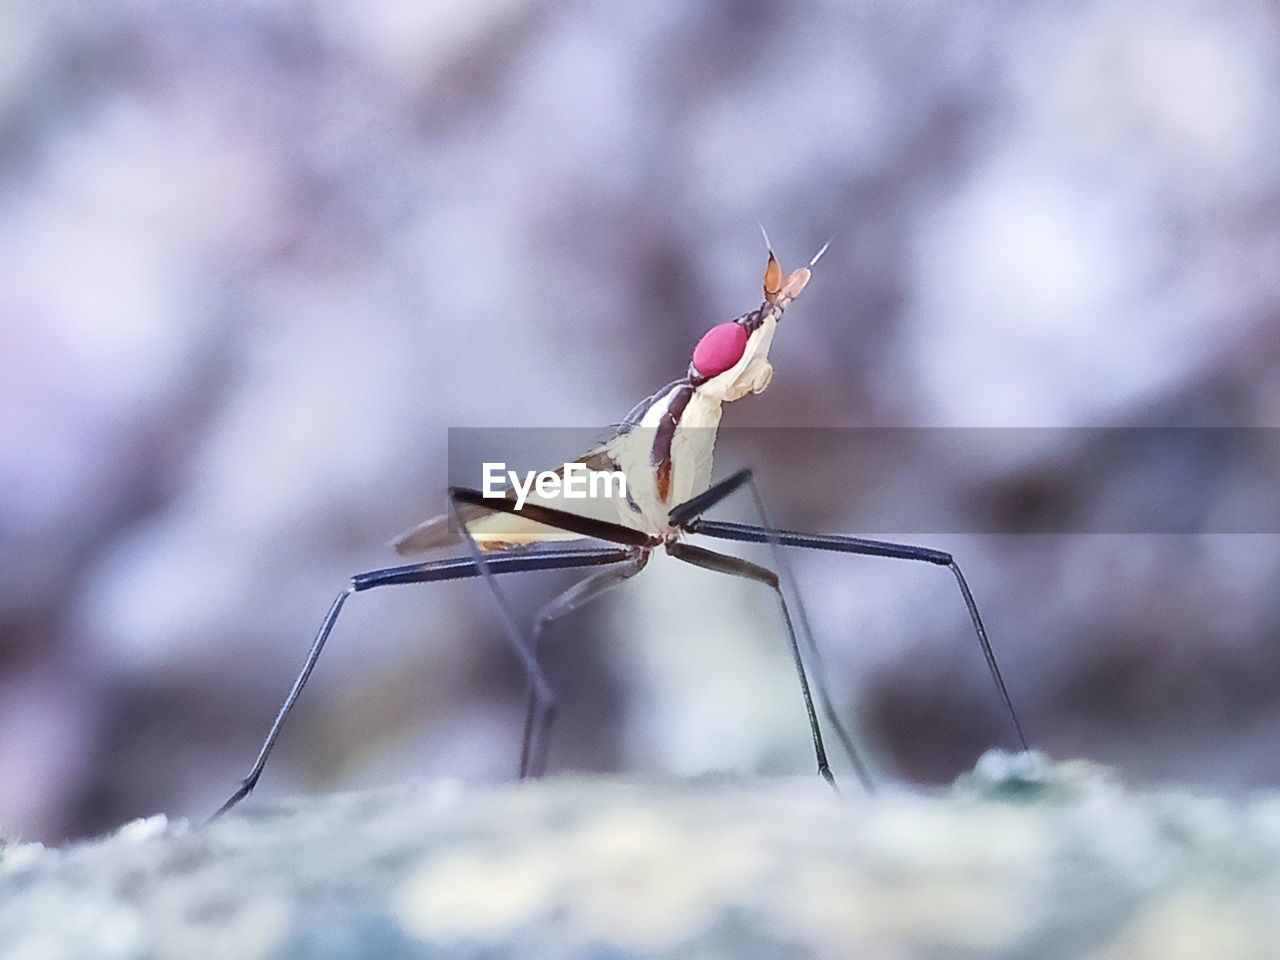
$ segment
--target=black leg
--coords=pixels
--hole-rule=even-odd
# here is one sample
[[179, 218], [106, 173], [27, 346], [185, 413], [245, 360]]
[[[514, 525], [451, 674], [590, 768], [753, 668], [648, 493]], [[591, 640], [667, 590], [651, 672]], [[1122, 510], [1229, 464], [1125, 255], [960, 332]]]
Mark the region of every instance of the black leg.
[[676, 558], [703, 568], [748, 579], [768, 585], [778, 597], [787, 631], [791, 650], [807, 713], [819, 773], [832, 787], [836, 786], [826, 753], [794, 627], [785, 597], [780, 587], [778, 577], [774, 572], [740, 558], [724, 555], [692, 545], [678, 542], [671, 542], [666, 545], [667, 552]]
[[[631, 561], [614, 568], [598, 572], [572, 586], [542, 607], [535, 618], [531, 638], [530, 650], [536, 661], [539, 655], [542, 636], [556, 621], [588, 604], [616, 586], [639, 573], [648, 562], [648, 550], [634, 553]], [[531, 688], [528, 703], [521, 753], [519, 772], [520, 778], [541, 776], [545, 770], [549, 743], [549, 731], [537, 739], [541, 746], [536, 757], [532, 754], [537, 716], [537, 704]]]
[[839, 535], [819, 535], [771, 529], [744, 524], [704, 520], [697, 517], [699, 513], [725, 496], [711, 497], [721, 487], [728, 487], [730, 492], [750, 481], [750, 471], [741, 471], [673, 511], [673, 517], [680, 510], [681, 526], [688, 532], [739, 542], [776, 543], [787, 546], [861, 555], [920, 561], [948, 567], [958, 584], [990, 673], [1009, 716], [1022, 749], [1029, 749], [1022, 728], [996, 660], [975, 600], [960, 567], [949, 553], [922, 547]]
[[449, 492], [449, 508], [454, 524], [458, 528], [465, 543], [497, 608], [509, 643], [518, 652], [529, 680], [531, 723], [527, 719], [524, 736], [531, 737], [531, 730], [545, 738], [549, 738], [557, 709], [554, 696], [538, 663], [531, 644], [520, 628], [506, 598], [489, 566], [488, 560], [468, 528], [458, 490], [451, 488]]
[[[233, 794], [209, 820], [215, 819], [229, 810], [251, 793], [259, 780], [287, 716], [293, 708], [317, 661], [347, 599], [351, 594], [382, 586], [437, 582], [482, 576], [482, 569], [473, 558], [452, 558], [373, 571], [352, 576], [348, 586], [338, 594], [325, 617], [308, 653], [303, 666], [270, 728], [250, 771]], [[564, 569], [620, 563], [631, 559], [633, 552], [617, 548], [593, 548], [495, 556], [488, 559], [485, 569], [494, 574]], [[526, 648], [521, 646], [516, 649], [526, 670], [533, 677], [542, 677], [538, 667]]]
[[629, 527], [535, 504], [527, 504], [518, 508], [515, 502], [505, 498], [488, 498], [478, 491], [467, 488], [451, 487], [449, 491], [450, 509], [455, 525], [461, 533], [499, 610], [508, 639], [513, 647], [520, 651], [530, 680], [531, 699], [522, 742], [522, 773], [527, 770], [528, 757], [532, 755], [540, 763], [545, 759], [556, 714], [556, 704], [533, 652], [533, 645], [525, 638], [496, 579], [489, 572], [487, 555], [482, 551], [467, 527], [463, 506], [477, 506], [514, 514], [559, 529], [638, 548], [648, 547], [654, 541], [648, 535]]
[[[778, 538], [770, 535], [768, 539], [784, 587], [793, 596], [801, 636], [810, 657], [814, 684], [826, 718], [836, 734], [860, 781], [868, 792], [874, 792], [874, 782], [864, 758], [872, 754], [864, 745], [857, 745], [853, 736], [840, 718], [826, 681], [827, 671], [794, 576]], [[740, 471], [672, 510], [669, 515], [670, 522], [687, 530], [698, 515], [718, 504], [744, 485], [748, 487], [766, 533], [773, 530], [761, 493], [748, 468]]]

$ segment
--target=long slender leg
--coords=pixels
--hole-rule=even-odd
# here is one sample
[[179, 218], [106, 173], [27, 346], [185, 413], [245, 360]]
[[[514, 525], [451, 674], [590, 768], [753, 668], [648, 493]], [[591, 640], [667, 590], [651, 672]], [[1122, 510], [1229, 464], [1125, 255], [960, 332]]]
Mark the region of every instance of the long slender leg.
[[802, 692], [810, 728], [819, 773], [834, 789], [836, 785], [828, 760], [795, 630], [785, 597], [780, 587], [778, 576], [772, 571], [742, 559], [722, 554], [689, 544], [670, 542], [666, 548], [671, 555], [688, 563], [721, 573], [745, 578], [768, 585], [776, 593], [783, 615], [795, 667]]
[[539, 732], [543, 738], [549, 738], [557, 709], [554, 696], [539, 665], [532, 644], [524, 635], [518, 624], [508, 601], [477, 542], [471, 533], [461, 512], [461, 503], [454, 488], [449, 490], [449, 508], [454, 523], [460, 529], [470, 554], [497, 608], [509, 643], [520, 652], [521, 659], [532, 665], [532, 669], [525, 668], [529, 681], [529, 708], [524, 733], [526, 739]]
[[741, 471], [677, 508], [671, 516], [679, 512], [679, 525], [688, 532], [739, 542], [775, 542], [785, 546], [925, 562], [949, 568], [957, 582], [989, 670], [1023, 750], [1030, 749], [996, 660], [974, 597], [958, 564], [949, 553], [922, 547], [841, 535], [819, 535], [772, 529], [743, 524], [705, 520], [697, 517], [701, 511], [726, 496], [726, 492], [717, 497], [710, 496], [726, 486], [731, 491], [750, 481], [750, 471]]
[[[649, 554], [646, 550], [635, 553], [632, 560], [622, 565], [598, 572], [572, 586], [542, 607], [535, 618], [530, 638], [530, 650], [536, 661], [539, 655], [543, 634], [559, 619], [583, 607], [640, 572], [646, 565]], [[549, 745], [549, 735], [544, 733], [540, 740], [541, 747], [536, 757], [532, 755], [532, 749], [537, 705], [531, 688], [529, 696], [520, 760], [519, 775], [522, 779], [529, 776], [538, 777], [544, 772]]]
[[856, 745], [853, 736], [840, 718], [826, 681], [827, 671], [796, 582], [779, 538], [770, 533], [773, 529], [758, 485], [754, 480], [750, 469], [740, 471], [672, 510], [668, 518], [673, 524], [689, 529], [688, 524], [700, 514], [718, 504], [744, 485], [749, 488], [764, 531], [769, 534], [768, 539], [784, 587], [794, 598], [800, 635], [810, 656], [814, 684], [826, 718], [834, 730], [861, 783], [868, 792], [874, 792], [874, 782], [864, 758], [872, 753], [864, 746]]
[[[496, 579], [488, 571], [488, 559], [468, 529], [460, 508], [464, 505], [479, 506], [514, 514], [561, 529], [620, 544], [641, 548], [653, 542], [647, 534], [625, 526], [535, 504], [525, 504], [522, 508], [506, 498], [488, 498], [478, 491], [469, 488], [451, 487], [449, 491], [450, 510], [500, 612], [504, 628], [512, 645], [526, 651], [531, 662], [536, 662], [532, 643], [525, 638]], [[531, 703], [522, 740], [521, 776], [526, 773], [529, 754], [545, 759], [557, 706], [539, 668], [528, 672], [531, 683]]]
[[[355, 593], [381, 586], [437, 582], [481, 576], [481, 568], [473, 558], [452, 558], [431, 562], [400, 566], [357, 574], [336, 597], [312, 643], [302, 668], [272, 724], [250, 771], [233, 794], [209, 820], [215, 819], [225, 813], [251, 793], [259, 780], [287, 717], [293, 708], [314, 668], [329, 636], [348, 597]], [[633, 552], [618, 548], [590, 548], [498, 556], [489, 559], [485, 568], [492, 574], [564, 569], [620, 563], [630, 559]], [[522, 645], [516, 651], [526, 671], [546, 685], [537, 664]]]

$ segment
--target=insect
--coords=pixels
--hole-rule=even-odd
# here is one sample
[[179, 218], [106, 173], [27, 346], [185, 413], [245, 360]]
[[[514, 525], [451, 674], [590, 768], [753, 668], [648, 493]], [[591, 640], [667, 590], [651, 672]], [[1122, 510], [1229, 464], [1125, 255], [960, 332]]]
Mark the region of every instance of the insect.
[[[798, 602], [799, 632], [783, 587], [789, 583], [783, 548], [790, 547], [924, 562], [948, 568], [958, 585], [989, 670], [1024, 751], [1027, 744], [974, 599], [961, 569], [949, 553], [927, 548], [840, 535], [800, 533], [773, 528], [751, 470], [740, 471], [712, 485], [713, 446], [725, 404], [766, 389], [773, 375], [768, 353], [784, 311], [804, 290], [825, 247], [806, 265], [786, 275], [770, 248], [763, 279], [763, 301], [758, 308], [710, 329], [696, 344], [687, 373], [636, 406], [612, 435], [574, 463], [622, 473], [627, 482], [626, 498], [612, 498], [606, 511], [567, 511], [533, 495], [521, 505], [512, 496], [486, 497], [479, 490], [451, 487], [448, 512], [411, 530], [392, 542], [399, 553], [412, 554], [458, 542], [466, 544], [466, 555], [356, 574], [333, 602], [247, 776], [213, 817], [229, 811], [255, 788], [284, 723], [296, 703], [347, 600], [354, 594], [385, 586], [484, 578], [497, 603], [507, 641], [527, 674], [530, 691], [519, 768], [521, 778], [542, 774], [555, 712], [554, 697], [538, 661], [540, 638], [556, 621], [639, 573], [655, 549], [697, 567], [765, 584], [777, 597], [807, 717], [818, 773], [835, 787], [813, 693], [864, 785], [872, 790], [872, 780], [852, 736], [841, 722], [826, 687], [820, 655]], [[600, 567], [543, 606], [526, 638], [504, 597], [497, 579], [510, 573]], [[689, 535], [772, 545], [778, 571], [686, 541]], [[702, 515], [742, 488], [750, 493], [760, 520], [758, 525], [707, 520]], [[608, 546], [562, 547], [560, 542], [594, 538]]]

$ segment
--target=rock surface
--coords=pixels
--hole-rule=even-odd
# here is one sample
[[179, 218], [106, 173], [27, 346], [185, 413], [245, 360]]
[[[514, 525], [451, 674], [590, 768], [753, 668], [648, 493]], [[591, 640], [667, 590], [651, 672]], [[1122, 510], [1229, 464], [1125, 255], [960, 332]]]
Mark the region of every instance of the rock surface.
[[1280, 956], [1280, 797], [1264, 794], [1232, 801], [1173, 790], [1130, 792], [1100, 766], [991, 753], [948, 791], [928, 794], [895, 790], [839, 798], [811, 780], [642, 782], [558, 778], [538, 783], [465, 789], [452, 782], [415, 782], [389, 789], [246, 807], [203, 829], [159, 816], [131, 823], [105, 838], [58, 849], [11, 843], [0, 858], [0, 955], [24, 960], [184, 958], [599, 957], [854, 957], [1220, 958]]

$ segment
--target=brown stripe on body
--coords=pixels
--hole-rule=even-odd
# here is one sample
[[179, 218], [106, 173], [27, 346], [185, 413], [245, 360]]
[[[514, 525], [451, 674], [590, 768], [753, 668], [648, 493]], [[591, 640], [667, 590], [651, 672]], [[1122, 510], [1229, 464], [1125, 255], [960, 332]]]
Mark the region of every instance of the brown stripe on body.
[[667, 502], [670, 491], [672, 466], [671, 451], [676, 429], [683, 414], [694, 393], [693, 384], [686, 384], [678, 388], [660, 419], [656, 429], [656, 434], [651, 456], [651, 465], [656, 468], [656, 488], [659, 499], [663, 503]]
[[754, 332], [762, 326], [766, 313], [766, 308], [763, 306], [756, 310], [738, 317], [734, 321], [745, 328], [749, 334]]

